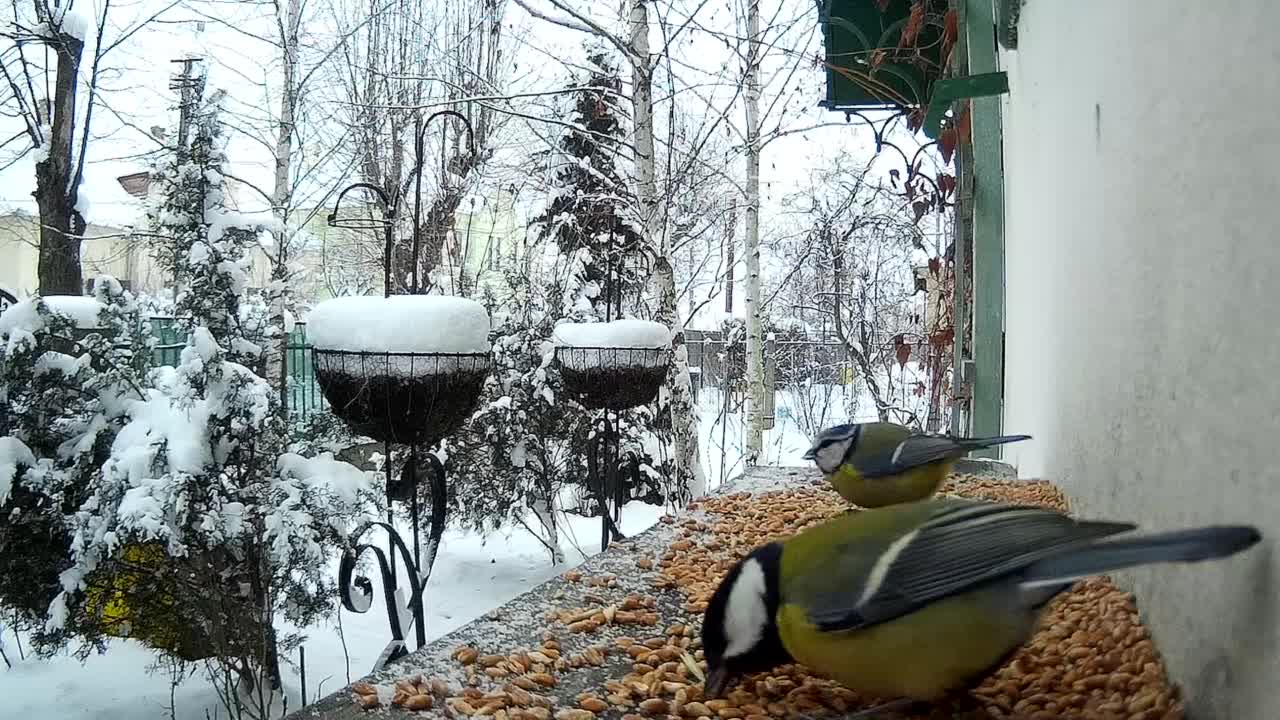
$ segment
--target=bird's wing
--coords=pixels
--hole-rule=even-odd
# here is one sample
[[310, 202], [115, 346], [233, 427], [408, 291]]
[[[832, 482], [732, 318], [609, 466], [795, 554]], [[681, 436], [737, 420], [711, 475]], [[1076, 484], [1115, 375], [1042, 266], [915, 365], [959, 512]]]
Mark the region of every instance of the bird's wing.
[[1133, 529], [1133, 524], [1078, 521], [1058, 512], [1046, 509], [971, 501], [935, 502], [936, 510], [930, 519], [889, 543], [868, 571], [866, 560], [854, 551], [839, 553], [831, 574], [820, 582], [821, 592], [807, 593], [802, 603], [811, 621], [824, 631], [852, 630], [882, 623], [915, 611], [927, 605], [1012, 574], [1038, 560], [1101, 537]]
[[932, 435], [915, 434], [907, 437], [899, 443], [887, 447], [882, 451], [858, 460], [855, 465], [861, 475], [868, 478], [882, 477], [897, 474], [918, 466], [945, 459], [959, 457], [968, 452], [968, 448], [949, 437]]

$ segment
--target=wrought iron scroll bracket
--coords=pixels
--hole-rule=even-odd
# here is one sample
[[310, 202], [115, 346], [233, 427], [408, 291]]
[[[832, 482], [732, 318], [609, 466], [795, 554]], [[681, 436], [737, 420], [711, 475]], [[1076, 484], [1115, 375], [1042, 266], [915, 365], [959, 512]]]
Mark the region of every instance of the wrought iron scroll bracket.
[[[372, 551], [377, 562], [392, 639], [377, 659], [373, 671], [378, 671], [387, 664], [406, 655], [405, 633], [409, 626], [415, 626], [420, 639], [423, 633], [423, 582], [413, 562], [409, 549], [391, 524], [380, 521], [368, 521], [358, 526], [351, 536], [350, 544], [341, 558], [338, 578], [341, 601], [346, 610], [356, 613], [366, 613], [372, 605], [373, 583], [365, 576], [355, 574], [360, 557], [367, 551]], [[359, 538], [374, 527], [382, 528], [389, 536], [393, 552], [398, 552], [406, 567], [412, 570], [408, 574], [409, 596], [405, 599], [404, 588], [400, 588], [389, 555], [376, 545], [360, 542]]]
[[588, 475], [590, 479], [592, 491], [601, 514], [601, 550], [607, 549], [610, 541], [626, 539], [617, 525], [614, 516], [609, 507], [609, 499], [615, 492], [618, 485], [618, 435], [609, 418], [607, 409], [600, 419], [599, 426], [587, 442]]

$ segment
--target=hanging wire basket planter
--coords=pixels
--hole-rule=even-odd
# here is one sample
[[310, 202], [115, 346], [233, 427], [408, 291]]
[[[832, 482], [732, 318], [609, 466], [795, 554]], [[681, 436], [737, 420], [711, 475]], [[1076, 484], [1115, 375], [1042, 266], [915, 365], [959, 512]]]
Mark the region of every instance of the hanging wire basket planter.
[[316, 378], [333, 412], [359, 433], [384, 442], [417, 445], [432, 445], [455, 431], [474, 411], [490, 368], [490, 355], [477, 353], [463, 354], [353, 351], [315, 348], [312, 355]]
[[[343, 606], [351, 612], [366, 612], [371, 606], [373, 587], [369, 577], [354, 575], [360, 554], [373, 548], [378, 561], [392, 638], [375, 664], [374, 671], [407, 653], [405, 634], [411, 624], [419, 649], [426, 644], [424, 594], [446, 522], [447, 478], [445, 464], [429, 452], [419, 461], [419, 446], [437, 444], [461, 426], [474, 411], [490, 369], [489, 315], [481, 304], [465, 298], [425, 295], [419, 278], [422, 222], [421, 187], [426, 127], [437, 118], [455, 117], [466, 131], [469, 157], [476, 157], [473, 131], [465, 115], [455, 110], [441, 110], [415, 125], [414, 137], [412, 241], [408, 295], [393, 296], [393, 263], [394, 231], [403, 200], [401, 188], [390, 192], [369, 183], [354, 183], [339, 193], [327, 223], [334, 228], [383, 231], [383, 297], [333, 298], [313, 309], [309, 324], [315, 377], [333, 412], [357, 432], [385, 442], [388, 520], [375, 524], [389, 535], [388, 553], [356, 540], [371, 524], [357, 529], [339, 567]], [[378, 200], [382, 219], [362, 214], [341, 215], [343, 196], [354, 190], [365, 190]], [[424, 548], [420, 535], [419, 465], [430, 474], [430, 524]], [[407, 501], [411, 509], [412, 553], [393, 524], [390, 502]], [[392, 472], [392, 444], [409, 445], [408, 458], [397, 479]], [[409, 594], [406, 598], [398, 584], [395, 566], [397, 555], [409, 571]]]
[[622, 410], [648, 404], [655, 400], [667, 374], [667, 362], [665, 350], [656, 348], [578, 347], [558, 347], [555, 352], [566, 390], [575, 396], [583, 406], [592, 409]]

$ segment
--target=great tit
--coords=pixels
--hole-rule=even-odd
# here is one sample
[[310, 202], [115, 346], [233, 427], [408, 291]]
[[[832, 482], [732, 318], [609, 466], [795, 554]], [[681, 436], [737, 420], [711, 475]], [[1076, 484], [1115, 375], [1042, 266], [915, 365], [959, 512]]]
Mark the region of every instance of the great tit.
[[1031, 438], [1027, 434], [982, 438], [964, 438], [918, 433], [903, 425], [885, 422], [857, 424], [842, 424], [823, 430], [803, 457], [814, 462], [841, 496], [853, 504], [866, 508], [874, 508], [925, 499], [933, 495], [951, 471], [954, 461], [971, 451]]
[[702, 639], [707, 668], [706, 697], [719, 697], [735, 677], [797, 661], [863, 695], [927, 703], [968, 688], [995, 669], [1033, 634], [1045, 604], [1081, 578], [1148, 563], [1201, 561], [1229, 556], [1256, 544], [1262, 535], [1252, 526], [1218, 526], [1107, 540], [1136, 527], [1130, 523], [1076, 520], [1050, 509], [941, 497], [924, 501], [844, 514], [787, 539], [762, 545], [733, 566], [711, 598], [703, 618]]

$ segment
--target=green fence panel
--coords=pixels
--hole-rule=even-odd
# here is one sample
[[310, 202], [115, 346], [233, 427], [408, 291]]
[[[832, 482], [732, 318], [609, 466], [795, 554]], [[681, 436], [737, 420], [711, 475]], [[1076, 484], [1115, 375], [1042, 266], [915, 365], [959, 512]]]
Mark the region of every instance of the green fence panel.
[[[287, 398], [290, 421], [296, 425], [303, 425], [313, 413], [327, 410], [327, 403], [315, 379], [311, 356], [311, 346], [307, 343], [305, 323], [296, 323], [286, 342], [286, 365], [289, 377], [289, 386]], [[156, 316], [149, 319], [150, 331], [157, 341], [152, 353], [152, 366], [177, 366], [187, 342], [187, 335], [177, 318]]]

